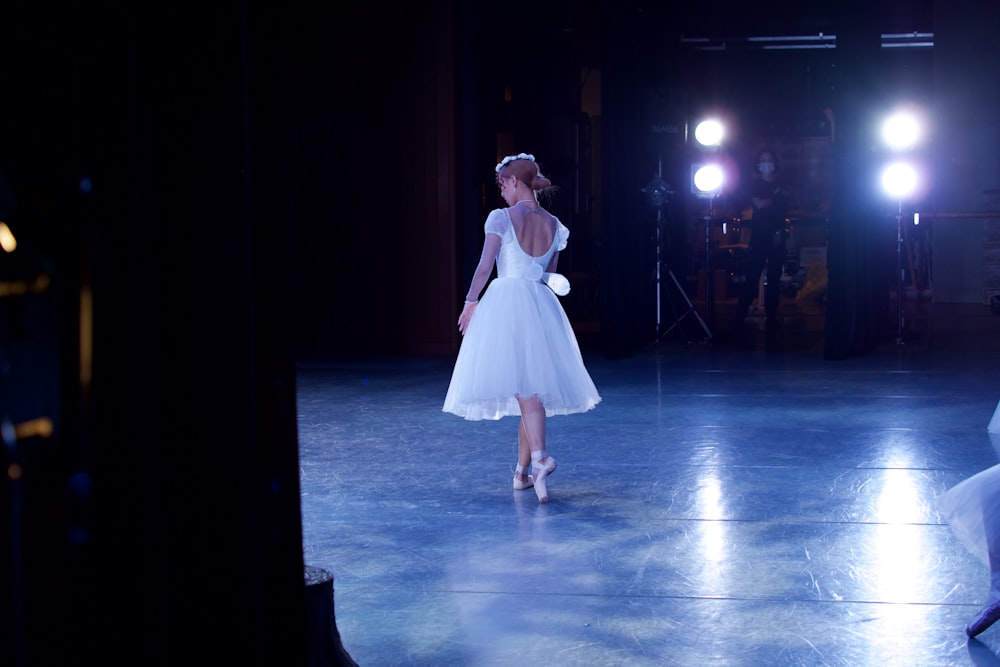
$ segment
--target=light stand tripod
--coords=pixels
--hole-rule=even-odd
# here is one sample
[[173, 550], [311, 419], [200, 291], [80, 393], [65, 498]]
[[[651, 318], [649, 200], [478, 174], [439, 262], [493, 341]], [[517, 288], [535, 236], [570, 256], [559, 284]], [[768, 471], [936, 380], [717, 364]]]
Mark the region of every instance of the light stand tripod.
[[715, 195], [713, 195], [709, 201], [709, 208], [708, 213], [704, 218], [705, 240], [705, 266], [704, 270], [705, 278], [705, 304], [706, 316], [710, 322], [714, 325], [715, 296], [714, 291], [715, 284], [712, 257], [711, 230], [711, 226], [714, 219], [715, 203]]
[[896, 298], [897, 332], [896, 341], [897, 345], [902, 345], [908, 340], [919, 337], [912, 332], [905, 332], [905, 320], [903, 304], [904, 279], [903, 268], [903, 260], [904, 236], [902, 222], [902, 200], [899, 200], [896, 217], [897, 231], [896, 256]]
[[903, 287], [902, 262], [902, 247], [903, 243], [902, 230], [902, 201], [900, 200], [898, 206], [896, 218], [897, 227], [896, 262], [896, 275], [897, 279], [896, 294], [897, 328], [897, 336], [896, 340], [897, 344], [902, 344], [904, 340], [903, 335], [904, 326], [903, 303], [902, 295]]
[[[657, 175], [643, 191], [647, 196], [649, 203], [656, 208], [656, 235], [655, 239], [656, 251], [655, 279], [656, 295], [656, 341], [662, 340], [681, 324], [686, 317], [693, 315], [698, 321], [704, 333], [703, 341], [711, 340], [711, 333], [708, 327], [697, 311], [673, 272], [664, 262], [664, 238], [663, 229], [664, 215], [663, 208], [669, 205], [669, 196], [673, 194], [668, 185], [662, 179], [662, 160], [658, 164]], [[685, 304], [685, 310], [680, 313], [672, 298], [670, 300], [671, 308], [675, 315], [674, 321], [665, 330], [662, 315], [663, 284], [664, 275], [668, 278]]]
[[[656, 266], [657, 310], [657, 340], [664, 338], [683, 322], [686, 317], [693, 315], [698, 321], [704, 334], [703, 341], [710, 341], [712, 336], [708, 326], [697, 311], [671, 269], [667, 268], [665, 272], [681, 297], [685, 305], [685, 310], [677, 316], [672, 324], [664, 330], [661, 315], [661, 300], [662, 290], [661, 279], [664, 272], [662, 235], [662, 225], [661, 221], [662, 211], [657, 210], [657, 262]], [[671, 299], [672, 308], [676, 315], [677, 309]], [[689, 338], [688, 343], [692, 342]]]

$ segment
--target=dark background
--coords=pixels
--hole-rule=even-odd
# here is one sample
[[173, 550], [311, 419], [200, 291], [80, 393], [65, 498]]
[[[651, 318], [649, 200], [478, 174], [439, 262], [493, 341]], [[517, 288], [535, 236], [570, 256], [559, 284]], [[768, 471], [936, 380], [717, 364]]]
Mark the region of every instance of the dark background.
[[[997, 9], [970, 2], [805, 2], [679, 10], [664, 3], [567, 1], [524, 6], [464, 2], [392, 7], [238, 3], [92, 6], [13, 2], [0, 11], [0, 167], [9, 187], [0, 191], [0, 215], [18, 235], [18, 251], [0, 259], [5, 291], [0, 301], [0, 417], [4, 424], [3, 635], [4, 664], [180, 664], [197, 649], [207, 663], [294, 664], [306, 661], [295, 417], [295, 362], [300, 359], [455, 354], [459, 343], [455, 317], [480, 251], [485, 214], [498, 204], [492, 167], [503, 154], [532, 151], [561, 190], [550, 205], [573, 232], [561, 267], [575, 283], [567, 308], [592, 352], [627, 357], [649, 339], [650, 319], [651, 212], [642, 192], [659, 160], [678, 193], [670, 213], [675, 262], [685, 261], [682, 228], [689, 215], [686, 124], [707, 108], [737, 108], [733, 156], [741, 160], [762, 138], [824, 136], [827, 107], [837, 118], [829, 196], [830, 278], [823, 355], [831, 361], [864, 353], [880, 334], [886, 291], [877, 267], [885, 252], [884, 205], [872, 192], [872, 115], [901, 94], [929, 104], [936, 112], [936, 184], [925, 203], [940, 210], [975, 210], [997, 182]], [[739, 46], [747, 35], [822, 33], [837, 34], [834, 51], [763, 52]], [[882, 32], [933, 31], [934, 49], [888, 52], [879, 47]], [[729, 39], [726, 51], [695, 52], [681, 36]], [[52, 421], [52, 435], [23, 430], [40, 418]]]

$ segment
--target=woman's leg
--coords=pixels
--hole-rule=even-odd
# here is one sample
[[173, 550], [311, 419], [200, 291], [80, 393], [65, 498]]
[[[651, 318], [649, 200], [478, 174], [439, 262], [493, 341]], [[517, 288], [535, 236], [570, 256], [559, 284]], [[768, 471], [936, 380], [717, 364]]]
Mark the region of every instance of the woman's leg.
[[533, 478], [528, 474], [531, 464], [531, 457], [529, 443], [523, 418], [519, 421], [518, 434], [518, 448], [517, 465], [515, 470], [513, 486], [514, 490], [521, 490], [533, 487]]
[[755, 244], [752, 236], [745, 259], [745, 282], [740, 286], [735, 314], [732, 325], [734, 329], [738, 330], [742, 328], [749, 313], [750, 307], [758, 295], [760, 279], [766, 263], [766, 254], [761, 248], [761, 243]]
[[767, 325], [772, 327], [777, 324], [777, 313], [780, 297], [781, 279], [783, 272], [783, 265], [785, 260], [783, 247], [777, 246], [767, 259], [766, 274], [766, 284], [764, 292], [764, 306]]
[[518, 437], [518, 465], [527, 468], [531, 463], [531, 459], [529, 441], [523, 417], [519, 422]]
[[990, 587], [986, 601], [977, 615], [967, 626], [966, 631], [969, 637], [974, 637], [986, 630], [1000, 619], [1000, 516], [993, 513], [1000, 502], [1000, 492], [991, 492], [983, 501], [983, 523], [985, 532], [990, 574]]
[[[529, 460], [534, 459], [532, 453], [545, 450], [545, 412], [540, 400], [536, 396], [526, 399], [518, 398], [521, 414], [521, 427], [529, 452]], [[519, 436], [519, 455], [521, 448], [521, 440]]]
[[546, 417], [544, 407], [537, 396], [529, 398], [518, 398], [521, 414], [521, 421], [529, 450], [533, 471], [534, 487], [540, 502], [544, 503], [548, 502], [546, 479], [555, 469], [556, 465], [555, 460], [549, 456], [545, 448], [546, 426]]

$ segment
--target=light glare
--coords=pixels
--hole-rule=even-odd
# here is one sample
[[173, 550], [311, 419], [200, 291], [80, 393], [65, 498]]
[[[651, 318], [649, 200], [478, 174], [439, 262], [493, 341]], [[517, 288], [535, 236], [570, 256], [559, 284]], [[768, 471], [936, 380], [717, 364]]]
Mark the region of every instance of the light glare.
[[715, 164], [707, 164], [697, 169], [694, 175], [693, 182], [698, 191], [705, 193], [716, 192], [720, 190], [724, 180], [724, 176], [723, 171], [719, 165]]
[[698, 124], [695, 131], [695, 137], [698, 142], [705, 146], [718, 146], [722, 141], [724, 134], [724, 129], [722, 123], [715, 119], [709, 119]]
[[882, 172], [882, 185], [884, 190], [891, 196], [898, 199], [902, 199], [907, 197], [915, 191], [917, 184], [917, 173], [914, 167], [910, 164], [901, 162], [897, 162], [890, 165]]
[[13, 253], [17, 246], [17, 241], [12, 231], [5, 222], [0, 222], [0, 249], [8, 253]]
[[915, 146], [921, 138], [921, 130], [919, 122], [913, 114], [905, 112], [899, 112], [890, 116], [884, 123], [882, 129], [883, 139], [888, 146], [895, 150], [906, 150]]

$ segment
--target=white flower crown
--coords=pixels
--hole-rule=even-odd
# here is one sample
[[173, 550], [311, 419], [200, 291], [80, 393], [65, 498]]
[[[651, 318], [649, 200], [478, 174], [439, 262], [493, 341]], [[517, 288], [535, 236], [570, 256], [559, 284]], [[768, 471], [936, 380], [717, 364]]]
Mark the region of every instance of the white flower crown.
[[511, 155], [504, 157], [500, 163], [496, 166], [495, 170], [498, 174], [501, 169], [512, 161], [520, 159], [525, 159], [534, 162], [536, 158], [532, 155], [524, 153], [521, 153], [517, 155]]

